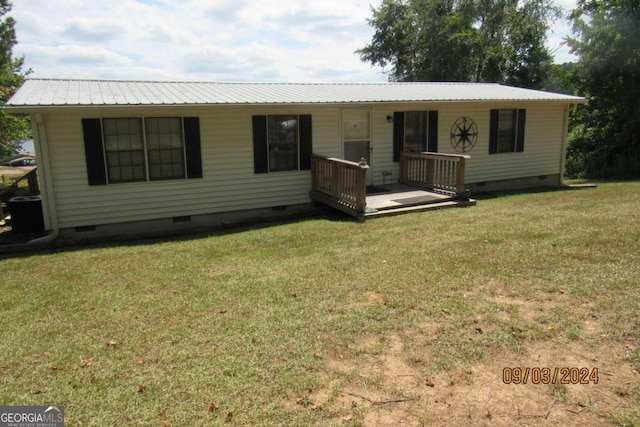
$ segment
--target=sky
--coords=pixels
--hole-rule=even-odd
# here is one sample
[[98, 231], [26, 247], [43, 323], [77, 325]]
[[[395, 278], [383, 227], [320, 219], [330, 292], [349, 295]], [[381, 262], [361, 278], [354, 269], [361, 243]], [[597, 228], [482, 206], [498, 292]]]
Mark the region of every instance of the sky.
[[[77, 0], [13, 0], [13, 10], [8, 14], [15, 19], [18, 43], [14, 48], [14, 57], [25, 56], [25, 68], [32, 68], [31, 78], [72, 78], [138, 80], [267, 82], [382, 82], [388, 80], [382, 69], [361, 61], [355, 51], [370, 42], [374, 31], [366, 21], [372, 16], [371, 8], [379, 5], [381, 0], [119, 0], [98, 1]], [[555, 53], [556, 62], [560, 63], [572, 60], [569, 50], [561, 45], [562, 38], [570, 33], [570, 24], [559, 20], [549, 35], [548, 45]], [[555, 0], [567, 11], [575, 7], [575, 0]]]

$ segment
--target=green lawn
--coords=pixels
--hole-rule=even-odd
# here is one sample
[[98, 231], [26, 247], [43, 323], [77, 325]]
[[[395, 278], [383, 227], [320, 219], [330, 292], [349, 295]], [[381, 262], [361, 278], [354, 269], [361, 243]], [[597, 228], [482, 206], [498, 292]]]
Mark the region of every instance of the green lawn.
[[[455, 422], [461, 425], [612, 425], [640, 425], [640, 183], [600, 183], [599, 188], [506, 195], [479, 200], [477, 207], [427, 212], [367, 221], [363, 224], [340, 218], [317, 219], [211, 236], [65, 250], [0, 258], [0, 405], [64, 405], [67, 426], [190, 425], [396, 425], [445, 425]], [[503, 367], [515, 365], [534, 367], [544, 364], [570, 367], [580, 362], [599, 369], [600, 383], [585, 385], [503, 385]], [[486, 396], [471, 400], [474, 390]]]

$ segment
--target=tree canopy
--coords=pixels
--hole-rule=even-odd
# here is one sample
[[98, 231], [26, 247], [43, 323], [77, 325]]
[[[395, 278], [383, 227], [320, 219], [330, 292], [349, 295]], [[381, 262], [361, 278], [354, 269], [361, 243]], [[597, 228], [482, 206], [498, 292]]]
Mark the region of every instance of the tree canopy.
[[572, 82], [589, 101], [588, 105], [580, 108], [570, 135], [568, 154], [568, 172], [574, 175], [596, 178], [640, 178], [640, 3], [636, 0], [579, 0], [578, 7], [572, 14], [575, 37], [568, 38], [568, 44], [579, 58], [579, 65], [571, 74]]
[[497, 82], [523, 87], [540, 88], [546, 79], [552, 63], [552, 55], [545, 46], [546, 34], [551, 21], [559, 15], [559, 11], [550, 0], [383, 0], [379, 8], [372, 8], [373, 17], [368, 22], [375, 30], [371, 43], [357, 51], [362, 60], [375, 66], [390, 67], [387, 72], [391, 81], [454, 81]]
[[372, 9], [373, 16], [368, 22], [375, 30], [371, 43], [357, 51], [363, 61], [382, 67], [391, 81], [452, 81], [497, 82], [515, 86], [549, 90], [585, 96], [590, 102], [572, 115], [567, 156], [567, 171], [569, 175], [596, 178], [640, 178], [640, 4], [637, 0], [578, 0], [578, 6], [571, 14], [574, 36], [565, 40], [579, 58], [578, 62], [559, 65], [552, 64], [553, 56], [545, 46], [547, 32], [552, 22], [561, 15], [551, 0], [383, 0], [379, 7]]
[[22, 84], [29, 71], [23, 73], [24, 57], [13, 58], [13, 47], [17, 42], [15, 30], [15, 20], [11, 17], [6, 15], [12, 9], [12, 4], [7, 0], [0, 0], [0, 158], [16, 154], [20, 148], [21, 142], [31, 137], [31, 129], [27, 117], [7, 114], [3, 107], [8, 100]]

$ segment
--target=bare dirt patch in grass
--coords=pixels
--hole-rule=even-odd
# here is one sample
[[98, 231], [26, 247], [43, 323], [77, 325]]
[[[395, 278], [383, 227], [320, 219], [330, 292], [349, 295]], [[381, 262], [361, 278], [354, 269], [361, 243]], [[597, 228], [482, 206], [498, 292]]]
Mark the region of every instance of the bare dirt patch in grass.
[[[311, 410], [330, 425], [397, 426], [455, 425], [462, 426], [584, 426], [625, 425], [625, 413], [635, 406], [640, 388], [640, 376], [632, 361], [640, 343], [633, 337], [616, 335], [607, 330], [604, 313], [587, 300], [572, 297], [561, 289], [551, 291], [511, 292], [499, 280], [487, 279], [482, 285], [464, 292], [462, 299], [477, 301], [474, 308], [461, 316], [455, 312], [435, 307], [407, 321], [407, 327], [379, 334], [369, 332], [353, 337], [352, 344], [327, 352], [319, 386], [305, 395], [295, 397], [297, 409]], [[361, 301], [353, 305], [354, 309], [391, 309], [384, 294], [364, 291]], [[505, 383], [504, 369], [521, 368], [523, 374], [528, 369], [526, 384]], [[542, 368], [559, 369], [555, 383], [540, 376]], [[467, 356], [457, 356], [455, 351], [471, 351]]]
[[[638, 338], [631, 327], [636, 317], [633, 306], [634, 287], [627, 287], [626, 269], [607, 264], [595, 268], [587, 264], [557, 260], [553, 244], [546, 246], [533, 239], [542, 248], [539, 262], [530, 262], [524, 251], [513, 269], [495, 274], [487, 269], [452, 282], [446, 274], [437, 281], [430, 280], [435, 273], [431, 269], [427, 285], [411, 295], [403, 283], [373, 286], [354, 294], [357, 298], [346, 310], [364, 313], [369, 322], [361, 334], [354, 334], [350, 343], [326, 352], [319, 383], [306, 396], [315, 419], [325, 425], [392, 426], [454, 425], [465, 426], [583, 426], [637, 425], [637, 405], [640, 389]], [[526, 384], [504, 384], [504, 368], [521, 368], [529, 373]], [[558, 369], [556, 383], [538, 377], [542, 368]], [[511, 253], [518, 248], [519, 239], [511, 238], [505, 251]], [[378, 328], [386, 321], [389, 328]], [[594, 368], [599, 382], [594, 382]], [[528, 271], [522, 266], [531, 263]]]
[[[638, 373], [628, 361], [629, 346], [619, 342], [604, 343], [596, 348], [581, 340], [568, 343], [534, 342], [527, 346], [526, 354], [520, 354], [491, 351], [491, 356], [479, 363], [431, 373], [421, 363], [413, 363], [407, 355], [406, 348], [412, 344], [408, 335], [392, 335], [379, 342], [369, 337], [359, 340], [359, 350], [355, 357], [331, 357], [327, 362], [324, 386], [309, 393], [308, 402], [316, 410], [323, 410], [332, 423], [359, 421], [366, 426], [479, 425], [504, 426], [519, 425], [524, 426], [555, 425], [574, 426], [593, 425], [612, 425], [611, 416], [632, 404], [632, 394], [637, 393]], [[580, 384], [535, 384], [530, 376], [526, 384], [504, 384], [503, 369], [514, 367], [530, 368], [557, 367], [598, 368], [598, 383]]]
[[355, 306], [356, 308], [361, 307], [370, 307], [377, 306], [386, 305], [386, 301], [383, 295], [379, 293], [371, 291], [367, 291], [364, 295], [366, 297], [364, 301], [356, 303]]

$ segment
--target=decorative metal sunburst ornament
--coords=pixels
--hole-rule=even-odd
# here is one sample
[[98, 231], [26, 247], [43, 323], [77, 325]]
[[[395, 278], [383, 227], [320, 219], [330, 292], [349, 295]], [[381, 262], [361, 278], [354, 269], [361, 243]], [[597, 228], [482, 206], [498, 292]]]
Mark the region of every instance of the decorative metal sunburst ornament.
[[478, 133], [476, 124], [473, 119], [463, 116], [456, 120], [453, 125], [451, 131], [451, 143], [454, 149], [459, 152], [468, 152], [472, 150], [477, 141]]

